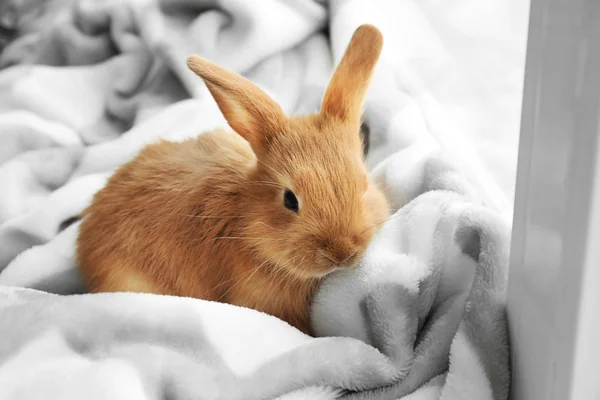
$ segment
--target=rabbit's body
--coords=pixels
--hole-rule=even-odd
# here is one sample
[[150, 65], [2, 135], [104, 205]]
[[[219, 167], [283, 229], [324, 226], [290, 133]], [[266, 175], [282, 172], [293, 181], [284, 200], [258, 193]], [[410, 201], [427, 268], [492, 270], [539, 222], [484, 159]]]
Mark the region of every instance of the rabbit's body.
[[260, 178], [250, 173], [258, 162], [247, 141], [231, 131], [217, 130], [180, 143], [163, 141], [146, 147], [133, 160], [119, 168], [95, 198], [80, 227], [80, 237], [97, 237], [94, 241], [79, 240], [78, 250], [80, 269], [87, 278], [93, 292], [128, 291], [175, 295], [223, 302], [257, 309], [285, 320], [304, 331], [308, 331], [308, 302], [316, 285], [316, 280], [291, 280], [284, 272], [277, 273], [268, 260], [258, 254], [244, 238], [246, 226], [252, 223], [244, 209], [247, 205], [247, 185], [261, 186]]
[[188, 60], [189, 67], [204, 79], [210, 92], [234, 132], [222, 130], [204, 133], [195, 139], [177, 143], [163, 141], [146, 147], [133, 160], [119, 168], [85, 211], [78, 238], [77, 257], [79, 267], [92, 291], [133, 291], [195, 297], [249, 307], [277, 316], [305, 332], [310, 333], [309, 313], [311, 299], [320, 278], [338, 268], [353, 267], [361, 257], [376, 231], [389, 215], [384, 196], [368, 178], [362, 155], [362, 145], [359, 133], [362, 102], [382, 45], [381, 35], [374, 27], [364, 26], [357, 30], [325, 93], [321, 111], [313, 115], [288, 118], [271, 98], [248, 80], [196, 56]]

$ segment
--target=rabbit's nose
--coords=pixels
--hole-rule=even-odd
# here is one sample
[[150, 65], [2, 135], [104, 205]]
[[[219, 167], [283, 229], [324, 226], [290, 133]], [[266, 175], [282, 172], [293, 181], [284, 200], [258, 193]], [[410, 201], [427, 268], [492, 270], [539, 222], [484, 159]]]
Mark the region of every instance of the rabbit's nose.
[[330, 243], [325, 252], [325, 257], [335, 264], [343, 264], [347, 262], [357, 253], [357, 249], [352, 242], [348, 239], [349, 240], [341, 240], [334, 243]]

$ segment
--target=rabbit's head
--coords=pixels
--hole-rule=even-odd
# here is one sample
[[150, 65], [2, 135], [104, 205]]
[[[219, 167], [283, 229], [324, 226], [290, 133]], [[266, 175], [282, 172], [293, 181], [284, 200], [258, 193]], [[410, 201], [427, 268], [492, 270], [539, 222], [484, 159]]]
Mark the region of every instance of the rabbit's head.
[[250, 183], [245, 183], [246, 203], [243, 207], [246, 214], [245, 235], [255, 251], [283, 270], [297, 277], [311, 278], [323, 276], [337, 268], [351, 267], [360, 259], [378, 228], [388, 216], [388, 206], [384, 196], [369, 179], [363, 158], [360, 134], [362, 107], [369, 81], [380, 54], [383, 42], [381, 33], [374, 26], [362, 25], [355, 32], [343, 57], [333, 75], [324, 95], [320, 112], [313, 115], [288, 118], [270, 97], [247, 79], [194, 55], [188, 59], [188, 67], [203, 79], [230, 126], [249, 143], [256, 156], [256, 164], [252, 169]]

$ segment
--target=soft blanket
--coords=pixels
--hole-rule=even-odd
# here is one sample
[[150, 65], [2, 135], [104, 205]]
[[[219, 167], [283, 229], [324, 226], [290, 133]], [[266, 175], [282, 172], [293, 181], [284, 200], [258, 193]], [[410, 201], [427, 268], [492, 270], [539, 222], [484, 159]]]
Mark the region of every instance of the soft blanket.
[[[464, 0], [451, 2], [366, 0], [263, 0], [259, 3], [241, 0], [10, 0], [0, 5], [0, 23], [20, 21], [18, 35], [3, 40], [0, 55], [0, 370], [0, 399], [74, 398], [181, 399], [321, 399], [344, 398], [391, 399], [507, 399], [510, 380], [505, 298], [512, 174], [518, 118], [526, 12], [521, 2]], [[391, 201], [394, 213], [382, 228], [358, 268], [333, 274], [324, 279], [313, 305], [312, 320], [318, 338], [310, 338], [276, 318], [251, 310], [193, 299], [137, 294], [87, 294], [74, 266], [73, 247], [79, 224], [72, 222], [114, 169], [132, 157], [145, 144], [162, 137], [178, 141], [226, 124], [201, 80], [185, 69], [185, 56], [194, 52], [249, 77], [272, 95], [289, 114], [315, 111], [334, 63], [339, 59], [355, 27], [366, 22], [379, 26], [386, 41], [366, 104], [364, 118], [370, 142], [369, 166]]]

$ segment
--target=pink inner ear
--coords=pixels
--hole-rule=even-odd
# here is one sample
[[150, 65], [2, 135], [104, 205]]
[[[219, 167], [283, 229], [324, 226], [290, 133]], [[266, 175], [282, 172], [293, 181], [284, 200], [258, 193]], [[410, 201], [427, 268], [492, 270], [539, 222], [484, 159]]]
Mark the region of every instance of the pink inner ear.
[[232, 129], [249, 142], [253, 148], [259, 145], [257, 135], [255, 135], [256, 129], [255, 123], [246, 110], [241, 107], [239, 103], [232, 94], [208, 80], [205, 81], [208, 88], [219, 108], [221, 112]]
[[254, 152], [258, 155], [263, 149], [266, 135], [272, 134], [283, 130], [287, 119], [279, 105], [257, 86], [247, 79], [235, 73], [201, 58], [197, 56], [190, 56], [188, 60], [188, 66], [204, 80], [210, 92], [231, 128], [249, 142]]

